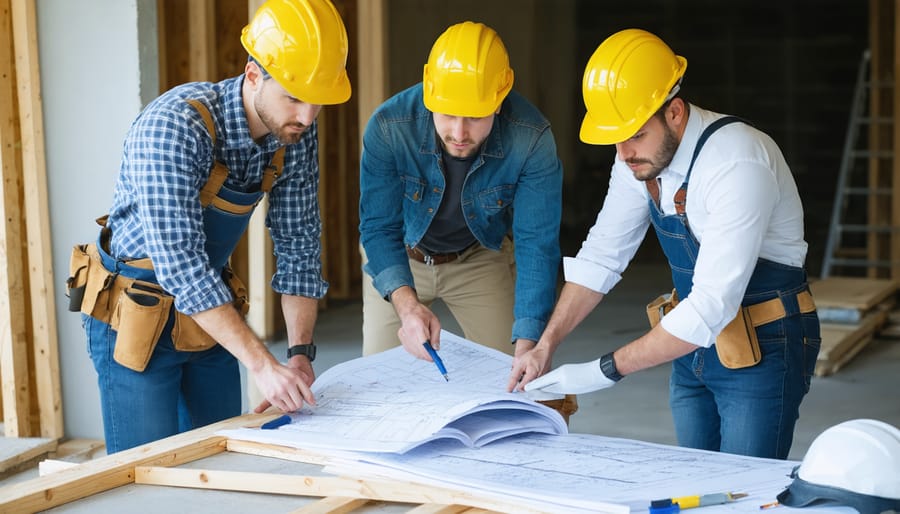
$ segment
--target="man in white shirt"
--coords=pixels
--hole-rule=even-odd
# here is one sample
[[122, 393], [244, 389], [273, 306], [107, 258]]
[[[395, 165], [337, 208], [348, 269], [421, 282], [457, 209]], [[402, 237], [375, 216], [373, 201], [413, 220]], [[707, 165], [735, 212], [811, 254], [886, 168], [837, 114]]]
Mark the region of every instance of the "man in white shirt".
[[[631, 28], [612, 35], [599, 46], [586, 67], [583, 85], [587, 113], [581, 128], [581, 140], [591, 144], [615, 144], [617, 152], [606, 200], [577, 257], [563, 259], [566, 282], [547, 327], [533, 350], [515, 360], [508, 389], [577, 394], [607, 388], [629, 373], [671, 361], [670, 400], [678, 441], [682, 446], [771, 458], [787, 458], [802, 398], [808, 390], [820, 344], [819, 324], [803, 267], [808, 247], [803, 238], [803, 210], [795, 183], [779, 147], [768, 136], [736, 118], [706, 111], [677, 96], [687, 63], [654, 34]], [[652, 223], [669, 262], [675, 287], [672, 298], [647, 312], [664, 318], [645, 335], [596, 360], [580, 364], [567, 364], [548, 373], [553, 351], [617, 283]]]

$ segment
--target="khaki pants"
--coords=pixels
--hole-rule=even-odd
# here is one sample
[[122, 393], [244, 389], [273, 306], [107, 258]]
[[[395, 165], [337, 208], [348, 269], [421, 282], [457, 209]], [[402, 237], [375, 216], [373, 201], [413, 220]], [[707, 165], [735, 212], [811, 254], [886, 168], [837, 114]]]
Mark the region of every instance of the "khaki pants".
[[[512, 241], [505, 239], [499, 252], [487, 249], [477, 243], [454, 261], [438, 265], [429, 265], [409, 259], [418, 298], [425, 305], [430, 307], [436, 299], [441, 299], [451, 312], [463, 331], [465, 338], [511, 355], [515, 352], [511, 340], [513, 315], [515, 276], [515, 263]], [[400, 345], [397, 333], [401, 324], [392, 304], [384, 300], [374, 287], [370, 276], [363, 276], [363, 355], [371, 355]], [[364, 250], [360, 247], [363, 263], [368, 262]]]

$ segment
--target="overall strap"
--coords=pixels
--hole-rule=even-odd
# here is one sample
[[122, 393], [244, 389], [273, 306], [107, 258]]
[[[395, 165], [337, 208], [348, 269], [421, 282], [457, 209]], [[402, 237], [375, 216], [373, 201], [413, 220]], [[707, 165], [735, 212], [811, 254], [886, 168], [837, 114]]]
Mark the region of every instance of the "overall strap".
[[[201, 190], [200, 195], [201, 206], [205, 208], [213, 202], [228, 176], [229, 171], [225, 165], [216, 160], [208, 180]], [[264, 193], [270, 192], [273, 185], [283, 170], [285, 147], [281, 146], [274, 154], [264, 173], [260, 189]], [[215, 145], [216, 139], [215, 127], [210, 112], [203, 103], [195, 99], [185, 100], [196, 109], [203, 119], [212, 140], [212, 144]]]
[[695, 162], [702, 148], [711, 135], [719, 129], [729, 124], [736, 122], [743, 122], [743, 120], [735, 116], [726, 116], [716, 120], [707, 127], [701, 134], [696, 144], [684, 182], [676, 192], [674, 196], [674, 201], [676, 213], [680, 215], [684, 215], [686, 208], [686, 198], [689, 179]]
[[[228, 176], [229, 172], [228, 168], [223, 164], [214, 160], [214, 164], [207, 181], [201, 189], [199, 194], [201, 206], [205, 208], [210, 205], [218, 194]], [[196, 109], [203, 119], [211, 138], [213, 147], [215, 146], [216, 138], [215, 126], [208, 108], [201, 102], [195, 99], [187, 99], [186, 101]]]
[[272, 186], [282, 172], [284, 160], [285, 146], [281, 146], [274, 154], [270, 163], [266, 168], [263, 177], [260, 189], [263, 193], [270, 193]]

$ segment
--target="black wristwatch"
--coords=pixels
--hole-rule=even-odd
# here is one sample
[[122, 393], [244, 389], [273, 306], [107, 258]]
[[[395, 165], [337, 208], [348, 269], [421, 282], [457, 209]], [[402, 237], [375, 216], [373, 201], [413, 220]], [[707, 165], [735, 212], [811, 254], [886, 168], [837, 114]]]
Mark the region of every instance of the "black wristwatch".
[[310, 362], [314, 361], [316, 354], [316, 348], [315, 343], [311, 342], [308, 344], [304, 344], [288, 347], [287, 354], [288, 360], [292, 357], [298, 355], [303, 355], [307, 357]]
[[613, 352], [611, 352], [601, 356], [599, 365], [603, 374], [612, 381], [617, 382], [624, 377], [617, 370], [613, 354]]

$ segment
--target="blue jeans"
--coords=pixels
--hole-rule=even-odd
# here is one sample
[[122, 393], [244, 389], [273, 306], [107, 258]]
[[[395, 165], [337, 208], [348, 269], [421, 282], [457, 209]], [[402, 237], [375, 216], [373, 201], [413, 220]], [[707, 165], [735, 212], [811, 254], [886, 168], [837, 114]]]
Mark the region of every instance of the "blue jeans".
[[220, 345], [198, 352], [175, 351], [171, 336], [172, 318], [164, 330], [144, 372], [137, 372], [120, 365], [112, 358], [117, 333], [106, 324], [89, 316], [81, 315], [87, 338], [87, 349], [97, 372], [107, 452], [113, 453], [176, 434], [180, 432], [239, 415], [241, 410], [241, 396], [240, 375], [237, 360]]
[[820, 345], [818, 316], [814, 312], [781, 319], [757, 328], [762, 358], [758, 365], [741, 369], [727, 369], [719, 361], [715, 346], [702, 348], [673, 361], [670, 382], [670, 402], [679, 446], [770, 458], [786, 459], [789, 453], [801, 401], [809, 389]]

